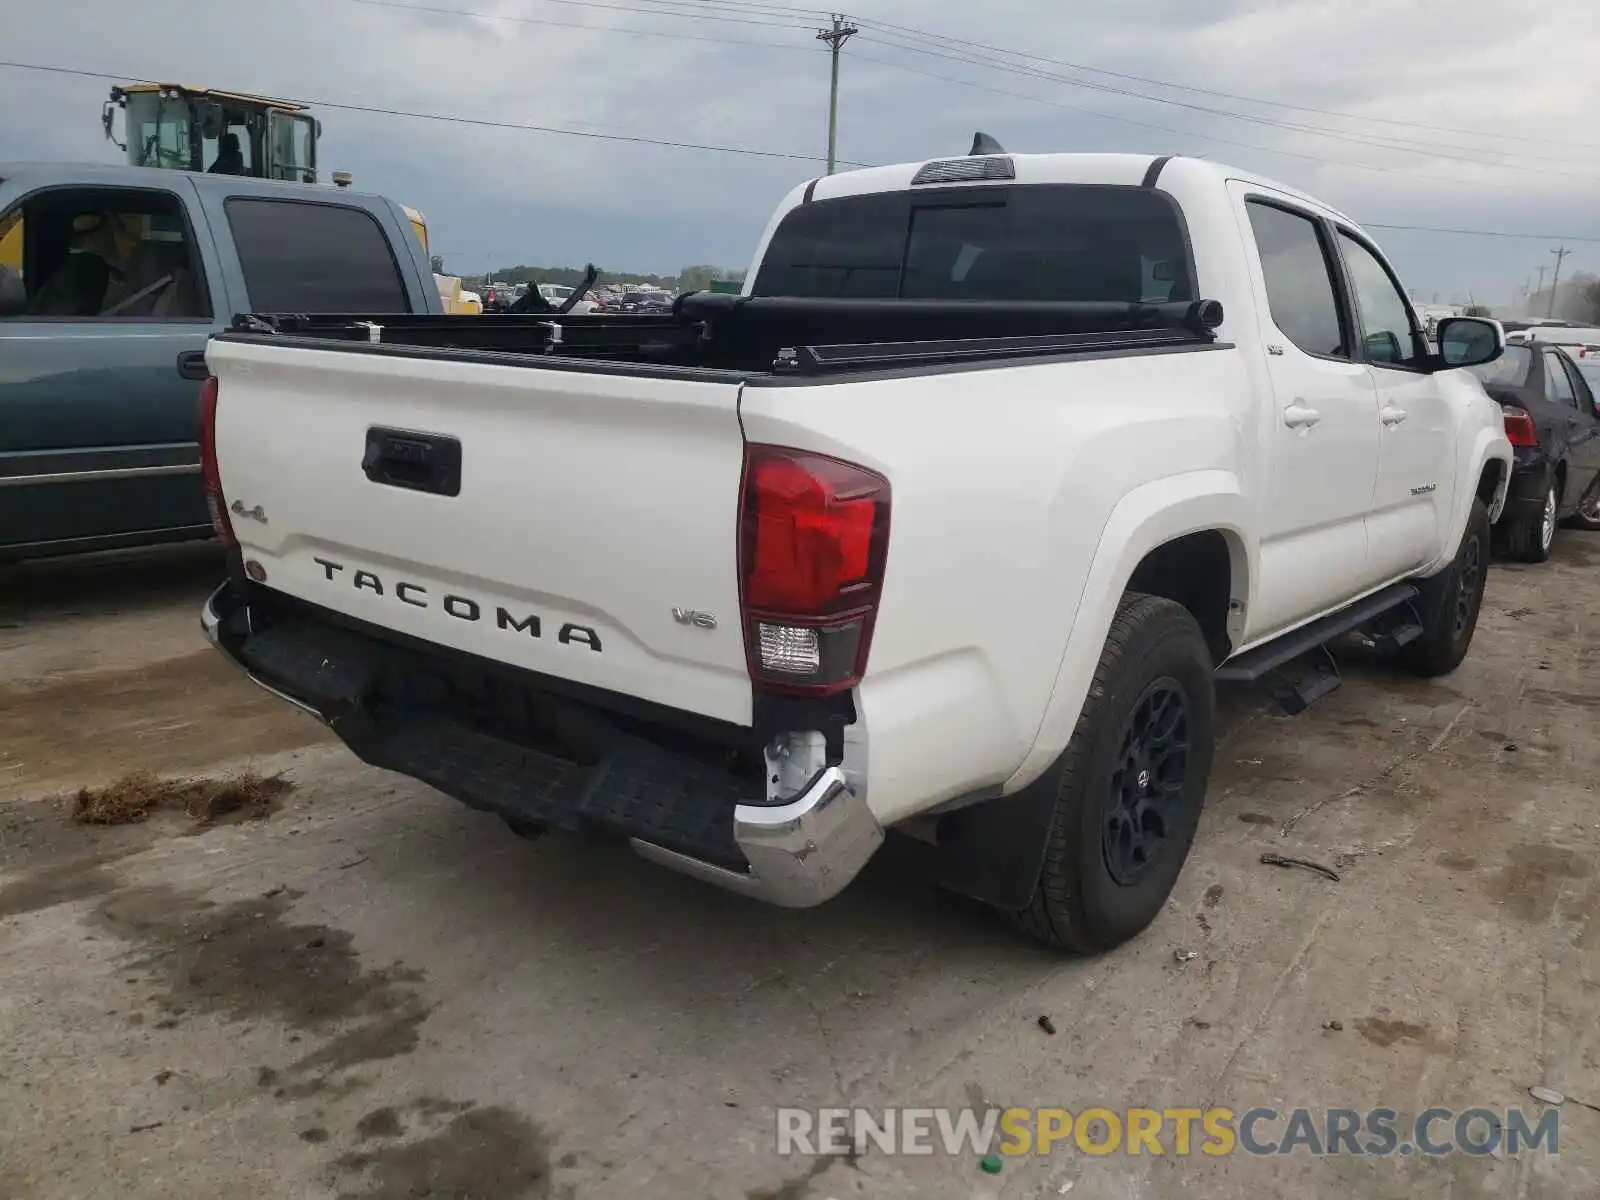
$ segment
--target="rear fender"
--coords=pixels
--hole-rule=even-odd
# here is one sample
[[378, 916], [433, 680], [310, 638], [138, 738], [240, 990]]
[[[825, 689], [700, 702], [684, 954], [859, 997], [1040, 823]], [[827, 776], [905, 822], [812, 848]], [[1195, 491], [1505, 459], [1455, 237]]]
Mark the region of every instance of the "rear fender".
[[1060, 756], [1071, 737], [1121, 597], [1137, 566], [1153, 549], [1185, 535], [1210, 530], [1220, 531], [1228, 542], [1232, 563], [1229, 632], [1235, 644], [1250, 600], [1259, 548], [1249, 531], [1254, 523], [1237, 478], [1226, 471], [1202, 471], [1155, 481], [1129, 492], [1114, 508], [1103, 529], [1058, 669], [1056, 681], [1029, 753], [1004, 786], [1007, 795], [1026, 787]]
[[1056, 799], [1054, 773], [1049, 770], [1059, 759], [1073, 733], [1120, 600], [1134, 571], [1152, 550], [1185, 535], [1210, 530], [1221, 532], [1227, 541], [1232, 562], [1229, 632], [1236, 642], [1250, 596], [1258, 547], [1246, 531], [1253, 525], [1237, 478], [1226, 471], [1205, 471], [1155, 481], [1132, 491], [1114, 508], [1103, 529], [1065, 645], [1052, 691], [1029, 754], [1003, 786], [1001, 796], [945, 815], [939, 825], [939, 874], [944, 885], [1009, 911], [1024, 907], [1037, 882]]
[[1454, 560], [1461, 537], [1466, 528], [1472, 504], [1478, 497], [1479, 482], [1487, 465], [1496, 461], [1502, 464], [1501, 476], [1489, 505], [1490, 523], [1498, 522], [1506, 504], [1514, 458], [1513, 450], [1501, 427], [1478, 427], [1470, 436], [1462, 439], [1463, 457], [1460, 463], [1449, 522], [1439, 555], [1421, 574], [1426, 577], [1437, 573]]
[[1492, 523], [1498, 521], [1506, 503], [1514, 460], [1514, 452], [1502, 429], [1487, 429], [1479, 431], [1470, 448], [1468, 459], [1468, 470], [1464, 478], [1472, 482], [1473, 488], [1458, 488], [1452, 528], [1464, 528], [1475, 492], [1475, 486], [1488, 462], [1499, 461], [1503, 467], [1500, 480], [1490, 506], [1489, 516]]

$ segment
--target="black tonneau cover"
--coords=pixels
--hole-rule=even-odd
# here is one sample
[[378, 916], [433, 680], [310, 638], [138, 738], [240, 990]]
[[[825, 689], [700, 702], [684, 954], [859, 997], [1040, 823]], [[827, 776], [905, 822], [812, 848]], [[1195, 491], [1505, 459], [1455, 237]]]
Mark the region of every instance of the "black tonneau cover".
[[994, 301], [751, 297], [705, 292], [680, 296], [667, 316], [510, 314], [472, 316], [240, 314], [225, 338], [282, 337], [296, 341], [336, 341], [388, 347], [603, 362], [802, 376], [1091, 353], [1212, 347], [1224, 313], [1218, 301], [1159, 303]]

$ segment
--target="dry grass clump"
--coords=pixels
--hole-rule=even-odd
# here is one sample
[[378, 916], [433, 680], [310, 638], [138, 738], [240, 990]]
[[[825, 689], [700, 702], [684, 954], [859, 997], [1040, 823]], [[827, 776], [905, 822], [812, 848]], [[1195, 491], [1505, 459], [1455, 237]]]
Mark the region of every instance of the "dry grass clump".
[[181, 811], [198, 823], [206, 826], [229, 816], [244, 819], [264, 819], [277, 809], [279, 799], [295, 786], [281, 775], [264, 776], [252, 770], [246, 770], [216, 779], [163, 779], [149, 772], [134, 772], [100, 788], [82, 788], [74, 799], [73, 818], [77, 823], [93, 825], [122, 825], [142, 823], [157, 811]]

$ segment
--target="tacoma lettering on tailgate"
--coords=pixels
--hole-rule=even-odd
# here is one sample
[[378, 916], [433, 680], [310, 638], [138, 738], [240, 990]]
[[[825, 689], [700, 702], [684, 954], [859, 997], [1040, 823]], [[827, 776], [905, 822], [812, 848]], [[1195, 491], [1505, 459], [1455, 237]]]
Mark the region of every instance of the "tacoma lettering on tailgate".
[[[430, 609], [436, 607], [427, 588], [421, 584], [400, 580], [385, 581], [371, 571], [359, 568], [346, 576], [347, 566], [317, 556], [313, 561], [321, 566], [328, 581], [337, 583], [346, 577], [355, 589], [379, 596], [391, 596], [403, 603], [419, 608]], [[538, 614], [518, 615], [497, 604], [492, 611], [496, 628], [537, 638], [542, 637], [542, 621]], [[445, 594], [436, 605], [447, 615], [459, 620], [475, 622], [485, 619], [488, 606], [470, 597], [457, 594]], [[571, 623], [562, 623], [555, 639], [562, 644], [586, 645], [593, 652], [602, 652], [601, 638], [593, 628]]]

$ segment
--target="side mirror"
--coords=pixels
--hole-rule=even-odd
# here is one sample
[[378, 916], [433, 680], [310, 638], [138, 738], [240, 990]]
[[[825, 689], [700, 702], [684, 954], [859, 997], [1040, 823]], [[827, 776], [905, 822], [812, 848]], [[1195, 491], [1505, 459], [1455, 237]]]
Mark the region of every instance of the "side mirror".
[[1491, 319], [1471, 317], [1448, 317], [1440, 320], [1437, 331], [1438, 357], [1444, 369], [1481, 365], [1499, 358], [1504, 351], [1506, 344], [1505, 334], [1499, 323]]

